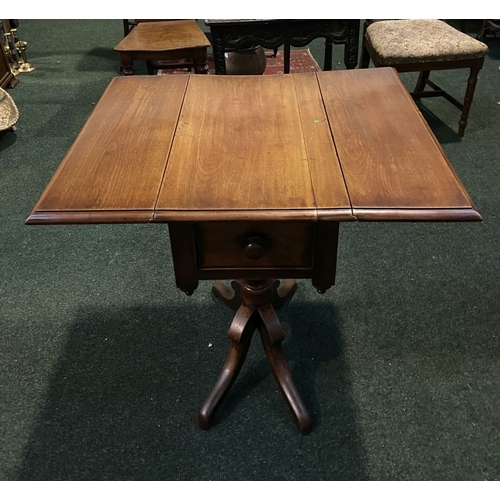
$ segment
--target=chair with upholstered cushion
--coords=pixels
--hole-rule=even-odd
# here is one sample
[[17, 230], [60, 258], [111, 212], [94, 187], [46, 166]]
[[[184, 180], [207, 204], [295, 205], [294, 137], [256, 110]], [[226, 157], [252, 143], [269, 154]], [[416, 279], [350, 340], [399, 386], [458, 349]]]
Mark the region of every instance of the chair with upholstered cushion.
[[[384, 66], [394, 67], [398, 72], [420, 72], [415, 89], [411, 94], [416, 99], [426, 97], [443, 96], [463, 112], [459, 122], [459, 135], [463, 136], [465, 130], [479, 72], [482, 68], [488, 47], [483, 43], [456, 29], [441, 20], [431, 20], [411, 19], [372, 22], [368, 20], [365, 24], [360, 67], [367, 68], [371, 59], [375, 67]], [[430, 72], [436, 70], [452, 69], [469, 67], [470, 71], [464, 101], [460, 102], [429, 79]], [[433, 90], [424, 90], [428, 84]]]

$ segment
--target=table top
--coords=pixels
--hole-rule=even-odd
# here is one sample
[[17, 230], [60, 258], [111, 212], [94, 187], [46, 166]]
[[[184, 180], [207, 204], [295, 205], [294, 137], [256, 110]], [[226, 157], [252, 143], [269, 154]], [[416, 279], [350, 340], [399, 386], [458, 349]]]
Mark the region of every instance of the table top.
[[184, 49], [188, 48], [209, 47], [210, 42], [202, 30], [197, 24], [195, 20], [175, 20], [171, 21], [140, 22], [127, 36], [122, 39], [114, 49], [119, 52], [150, 51], [164, 51]]
[[253, 76], [176, 75], [117, 77], [111, 82], [27, 220], [27, 224], [162, 222], [225, 220], [322, 220], [339, 221], [360, 220], [455, 221], [482, 220], [437, 141], [395, 71], [388, 68], [296, 74]]

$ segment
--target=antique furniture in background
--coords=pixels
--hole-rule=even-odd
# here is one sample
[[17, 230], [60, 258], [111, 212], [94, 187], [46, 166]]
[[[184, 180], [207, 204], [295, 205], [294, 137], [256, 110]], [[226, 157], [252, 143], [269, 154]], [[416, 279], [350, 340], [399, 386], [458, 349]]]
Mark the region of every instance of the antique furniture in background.
[[2, 44], [2, 48], [0, 58], [0, 88], [14, 87], [17, 85], [18, 81], [14, 74], [12, 73], [11, 68]]
[[[394, 20], [373, 22], [369, 20], [365, 21], [360, 67], [368, 68], [371, 58], [375, 67], [386, 66], [394, 67], [398, 72], [421, 72], [412, 96], [416, 99], [440, 96], [445, 98], [462, 111], [458, 132], [459, 136], [463, 136], [465, 130], [479, 72], [483, 65], [488, 46], [440, 20], [429, 20], [412, 19], [408, 20]], [[470, 72], [463, 102], [459, 101], [429, 79], [430, 71], [469, 68]], [[425, 90], [426, 86], [430, 86], [433, 90]]]
[[217, 282], [212, 291], [236, 313], [228, 333], [232, 345], [222, 372], [199, 413], [199, 427], [208, 428], [211, 416], [236, 378], [244, 361], [254, 329], [259, 331], [270, 367], [304, 435], [312, 429], [312, 420], [294, 384], [282, 350], [284, 333], [276, 313], [292, 296], [296, 286], [293, 281], [277, 282], [281, 279], [309, 279], [321, 294], [331, 287], [335, 280], [339, 223], [359, 221], [480, 221], [480, 216], [442, 150], [395, 71], [391, 67], [353, 71], [338, 71], [257, 76], [204, 76], [187, 74], [114, 78], [28, 218], [26, 224], [168, 223], [176, 285], [189, 296], [196, 290], [199, 280], [235, 280], [232, 290]]
[[[126, 76], [134, 74], [133, 60], [145, 60], [148, 64], [148, 72], [153, 73], [155, 68], [154, 63], [171, 61], [169, 68], [178, 67], [194, 69], [195, 73], [204, 73], [208, 70], [206, 65], [207, 57], [207, 48], [211, 44], [195, 20], [181, 20], [146, 22], [140, 21], [114, 49], [118, 52], [123, 73]], [[181, 63], [177, 61], [186, 59]]]
[[226, 74], [224, 53], [255, 45], [277, 50], [281, 45], [285, 45], [285, 65], [284, 72], [289, 74], [289, 58], [290, 46], [299, 47], [305, 46], [318, 38], [325, 38], [325, 49], [324, 70], [332, 70], [332, 44], [341, 44], [345, 46], [344, 53], [344, 61], [346, 68], [351, 69], [356, 67], [358, 60], [358, 52], [360, 20], [290, 20], [278, 19], [256, 20], [224, 20], [206, 19], [205, 23], [210, 29], [215, 64], [216, 74]]
[[123, 24], [124, 36], [125, 38], [135, 26], [136, 27], [138, 23], [145, 22], [160, 22], [169, 21], [182, 20], [180, 19], [135, 19], [131, 20], [127, 19], [122, 20]]
[[2, 39], [5, 40], [5, 45], [3, 45], [3, 53], [9, 66], [12, 77], [5, 75], [2, 71], [4, 62], [0, 62], [0, 74], [7, 78], [7, 83], [2, 84], [2, 77], [0, 76], [0, 82], [1, 86], [6, 86], [7, 84], [13, 88], [18, 82], [14, 77], [21, 73], [26, 73], [34, 71], [35, 67], [29, 63], [26, 56], [27, 42], [23, 41], [18, 38], [17, 28], [20, 23], [16, 20], [3, 20], [0, 31], [2, 31]]
[[476, 39], [486, 42], [487, 38], [486, 35], [492, 33], [495, 37], [497, 33], [500, 33], [500, 19], [484, 19], [481, 29]]
[[12, 20], [8, 20], [4, 19], [0, 26], [1, 50], [2, 54], [0, 56], [0, 88], [14, 87], [17, 85], [18, 81], [15, 74], [10, 65], [10, 60], [11, 51], [15, 49], [15, 43], [11, 34], [11, 29], [17, 27], [17, 24]]

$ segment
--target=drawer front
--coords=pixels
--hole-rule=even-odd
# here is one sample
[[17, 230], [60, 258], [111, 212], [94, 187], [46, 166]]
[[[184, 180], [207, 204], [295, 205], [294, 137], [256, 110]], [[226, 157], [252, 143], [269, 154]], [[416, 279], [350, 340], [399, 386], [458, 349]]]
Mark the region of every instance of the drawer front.
[[237, 268], [243, 269], [254, 268], [312, 268], [313, 257], [314, 224], [310, 222], [294, 221], [251, 223], [243, 220], [233, 222], [209, 222], [195, 225], [194, 231], [197, 261], [198, 269]]

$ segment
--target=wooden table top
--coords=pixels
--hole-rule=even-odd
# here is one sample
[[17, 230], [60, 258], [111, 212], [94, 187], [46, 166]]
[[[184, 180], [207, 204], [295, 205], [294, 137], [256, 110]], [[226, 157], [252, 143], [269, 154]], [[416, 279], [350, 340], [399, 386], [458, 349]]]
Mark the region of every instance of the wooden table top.
[[147, 51], [166, 51], [200, 47], [210, 47], [210, 42], [195, 20], [176, 20], [172, 21], [141, 22], [125, 36], [113, 50], [124, 52]]
[[388, 68], [298, 74], [251, 76], [183, 75], [116, 77], [108, 87], [27, 220], [27, 224], [153, 222], [227, 220], [348, 220], [465, 221], [481, 218], [434, 136], [394, 70]]

